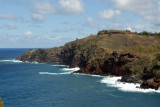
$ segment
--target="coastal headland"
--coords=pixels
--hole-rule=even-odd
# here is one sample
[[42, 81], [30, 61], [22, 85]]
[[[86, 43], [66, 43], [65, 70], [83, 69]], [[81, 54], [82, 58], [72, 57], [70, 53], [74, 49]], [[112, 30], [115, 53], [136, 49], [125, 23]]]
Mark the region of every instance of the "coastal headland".
[[144, 32], [138, 33], [129, 31], [109, 30], [103, 30], [99, 31], [97, 35], [91, 35], [87, 37], [80, 39], [76, 39], [76, 40], [65, 44], [64, 46], [47, 49], [31, 49], [18, 57], [17, 60], [32, 62], [36, 61], [40, 63], [44, 63], [45, 62], [49, 63], [58, 62], [63, 65], [68, 65], [71, 67], [78, 67], [81, 69], [72, 73], [78, 73], [91, 74], [105, 76], [122, 76], [121, 82], [134, 83], [141, 83], [141, 88], [146, 89], [150, 88], [158, 90], [160, 87], [160, 33], [152, 33]]

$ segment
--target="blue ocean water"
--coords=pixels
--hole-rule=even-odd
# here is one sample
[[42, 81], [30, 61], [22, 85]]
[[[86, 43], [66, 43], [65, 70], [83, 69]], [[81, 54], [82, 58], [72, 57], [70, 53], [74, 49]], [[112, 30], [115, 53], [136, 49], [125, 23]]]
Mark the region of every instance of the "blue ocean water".
[[132, 86], [134, 85], [127, 85], [123, 86], [123, 88], [117, 85], [112, 84], [115, 78], [111, 78], [95, 76], [84, 75], [76, 74], [71, 74], [69, 73], [75, 69], [70, 69], [66, 66], [59, 66], [55, 63], [46, 63], [40, 64], [36, 63], [24, 63], [14, 60], [17, 56], [29, 49], [0, 49], [0, 96], [6, 107], [160, 107], [160, 93], [152, 91], [136, 91]]

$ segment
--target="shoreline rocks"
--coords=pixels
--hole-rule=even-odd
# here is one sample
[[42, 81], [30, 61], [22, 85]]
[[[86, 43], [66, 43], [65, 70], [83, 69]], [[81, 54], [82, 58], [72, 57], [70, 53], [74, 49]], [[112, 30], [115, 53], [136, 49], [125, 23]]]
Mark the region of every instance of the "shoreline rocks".
[[117, 80], [121, 82], [132, 83], [140, 83], [140, 84], [144, 82], [138, 77], [130, 75], [125, 75], [123, 76], [122, 77], [120, 80]]
[[[160, 80], [158, 78], [160, 78], [160, 54], [156, 59], [155, 54], [156, 54], [160, 52], [160, 50], [159, 46], [160, 40], [155, 38], [147, 38], [130, 32], [122, 31], [103, 31], [96, 35], [92, 35], [88, 37], [82, 39], [78, 39], [74, 41], [65, 44], [64, 46], [47, 49], [32, 49], [19, 56], [17, 59], [22, 61], [25, 62], [25, 61], [32, 62], [36, 61], [40, 63], [47, 62], [47, 63], [58, 62], [63, 65], [69, 65], [69, 67], [79, 67], [80, 69], [81, 70], [74, 72], [77, 73], [81, 73], [94, 75], [109, 76], [123, 76], [121, 80], [118, 80], [122, 82], [135, 83], [140, 83], [142, 88], [152, 87], [156, 89], [158, 85]], [[150, 79], [155, 77], [159, 77], [155, 80], [153, 81], [148, 81], [146, 80]], [[148, 56], [152, 55], [152, 59]]]

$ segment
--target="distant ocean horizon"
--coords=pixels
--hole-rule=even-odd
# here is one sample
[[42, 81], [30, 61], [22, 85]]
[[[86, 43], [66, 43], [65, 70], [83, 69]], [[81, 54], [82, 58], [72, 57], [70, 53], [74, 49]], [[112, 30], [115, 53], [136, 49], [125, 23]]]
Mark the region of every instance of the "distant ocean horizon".
[[[58, 63], [41, 63], [33, 62], [31, 63], [27, 62], [23, 62], [16, 60], [17, 56], [32, 48], [0, 48], [0, 97], [1, 97], [5, 107], [160, 107], [160, 102], [159, 104], [160, 96], [160, 90], [156, 91], [156, 90], [149, 89], [147, 90], [134, 88], [140, 84], [134, 84], [120, 83], [115, 81], [122, 77], [107, 77], [95, 75], [75, 74], [70, 74], [74, 71], [78, 70], [78, 67], [74, 68], [70, 68], [66, 65], [58, 65]], [[36, 49], [35, 47], [31, 49]]]

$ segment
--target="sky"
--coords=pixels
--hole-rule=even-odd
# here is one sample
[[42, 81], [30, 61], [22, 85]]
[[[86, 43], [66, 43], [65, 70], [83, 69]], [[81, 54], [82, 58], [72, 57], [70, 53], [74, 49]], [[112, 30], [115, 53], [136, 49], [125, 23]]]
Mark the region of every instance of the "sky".
[[49, 48], [57, 46], [61, 46], [70, 41], [76, 40], [78, 38], [83, 38], [88, 36], [92, 34], [97, 34], [98, 31], [106, 29], [107, 30], [113, 29], [116, 30], [129, 30], [139, 32], [143, 31], [156, 32], [160, 32], [160, 0], [0, 0], [0, 48]]

